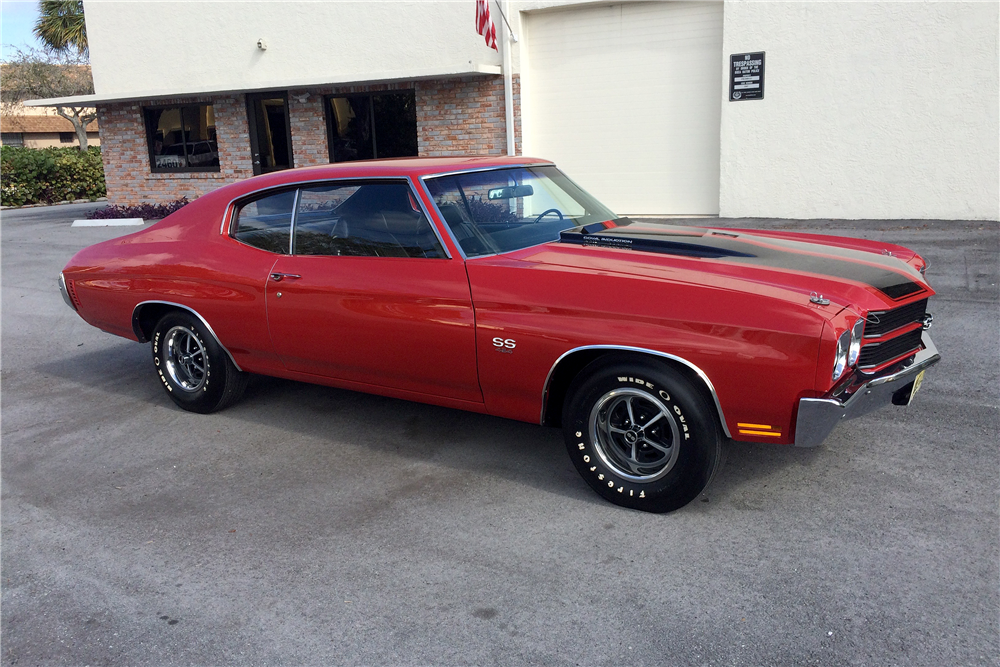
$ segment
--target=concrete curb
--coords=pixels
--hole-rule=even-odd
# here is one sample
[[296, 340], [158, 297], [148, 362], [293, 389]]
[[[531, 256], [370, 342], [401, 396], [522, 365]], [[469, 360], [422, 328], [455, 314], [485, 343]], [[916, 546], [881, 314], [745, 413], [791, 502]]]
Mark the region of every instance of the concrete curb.
[[144, 224], [144, 219], [140, 218], [114, 218], [110, 219], [78, 219], [73, 221], [71, 227], [96, 227], [119, 226], [140, 226]]
[[56, 206], [72, 204], [108, 202], [107, 196], [93, 200], [87, 199], [82, 199], [70, 200], [48, 204], [30, 204], [19, 206], [0, 206], [0, 210], [15, 210], [32, 208], [36, 208]]

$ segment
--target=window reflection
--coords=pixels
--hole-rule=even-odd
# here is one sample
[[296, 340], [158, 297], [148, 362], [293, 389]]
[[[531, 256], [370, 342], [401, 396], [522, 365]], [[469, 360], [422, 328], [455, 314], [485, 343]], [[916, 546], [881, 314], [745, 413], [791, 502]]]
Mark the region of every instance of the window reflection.
[[418, 154], [415, 98], [413, 91], [405, 91], [328, 97], [330, 161], [338, 162], [378, 158], [413, 156]]
[[558, 239], [560, 231], [584, 224], [613, 220], [617, 217], [588, 194], [580, 189], [553, 166], [509, 168], [432, 178], [426, 181], [438, 209], [466, 254], [470, 256], [507, 252]]
[[377, 157], [384, 158], [417, 156], [416, 108], [414, 94], [410, 92], [403, 94], [388, 94], [374, 95], [372, 99], [377, 151]]
[[370, 97], [342, 97], [330, 99], [332, 118], [332, 144], [335, 162], [369, 159], [375, 158], [372, 130]]
[[148, 108], [144, 110], [151, 161], [153, 171], [218, 170], [219, 163], [214, 106], [209, 104], [162, 108]]
[[408, 186], [402, 183], [366, 183], [358, 185], [336, 185], [305, 188], [300, 191], [299, 205], [295, 221], [294, 253], [298, 255], [333, 255], [383, 257], [440, 258], [445, 256], [436, 236]]
[[250, 101], [252, 110], [251, 117], [257, 145], [257, 153], [254, 157], [259, 163], [260, 171], [265, 173], [271, 171], [290, 168], [292, 166], [289, 140], [286, 101], [284, 97], [252, 97]]
[[291, 190], [268, 196], [242, 205], [237, 215], [236, 227], [234, 235], [237, 240], [247, 244], [270, 252], [287, 254], [289, 250], [292, 210], [295, 199], [295, 191]]

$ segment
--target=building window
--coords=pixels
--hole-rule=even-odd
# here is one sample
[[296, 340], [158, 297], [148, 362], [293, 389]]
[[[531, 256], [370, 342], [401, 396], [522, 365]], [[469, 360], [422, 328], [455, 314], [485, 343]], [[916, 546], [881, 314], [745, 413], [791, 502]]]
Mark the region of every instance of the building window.
[[418, 155], [415, 95], [413, 91], [393, 91], [368, 94], [339, 95], [326, 97], [326, 109], [331, 163], [367, 159], [413, 156]]
[[23, 133], [15, 133], [5, 132], [0, 134], [0, 144], [11, 146], [23, 146]]
[[59, 137], [60, 143], [72, 143], [76, 141], [76, 136], [75, 132], [60, 132]]
[[200, 104], [177, 107], [144, 108], [144, 112], [151, 168], [155, 172], [219, 171], [220, 166], [213, 104]]

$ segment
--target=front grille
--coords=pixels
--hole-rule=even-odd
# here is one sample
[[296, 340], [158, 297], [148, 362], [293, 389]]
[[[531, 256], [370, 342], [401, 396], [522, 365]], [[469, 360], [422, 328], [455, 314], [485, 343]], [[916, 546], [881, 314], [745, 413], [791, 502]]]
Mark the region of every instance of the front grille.
[[916, 351], [920, 347], [922, 336], [922, 327], [881, 343], [869, 343], [861, 348], [859, 360], [859, 368], [872, 368], [912, 351]]
[[888, 311], [877, 311], [869, 313], [864, 330], [864, 338], [880, 337], [890, 332], [915, 322], [922, 322], [926, 311], [928, 300], [924, 299], [920, 301]]

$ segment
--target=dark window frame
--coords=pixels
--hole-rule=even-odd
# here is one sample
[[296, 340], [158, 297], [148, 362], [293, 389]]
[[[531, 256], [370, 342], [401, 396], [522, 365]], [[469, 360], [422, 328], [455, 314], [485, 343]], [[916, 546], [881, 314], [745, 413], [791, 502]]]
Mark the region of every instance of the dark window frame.
[[[142, 107], [143, 122], [146, 132], [148, 155], [151, 173], [193, 173], [200, 172], [217, 173], [221, 171], [221, 157], [219, 166], [195, 167], [155, 167], [156, 163], [154, 151], [154, 143], [156, 128], [152, 126], [147, 111], [166, 111], [176, 109], [180, 110], [182, 128], [184, 124], [184, 109], [199, 109], [203, 107], [213, 107], [214, 113], [214, 103], [210, 102], [199, 103], [176, 105], [155, 105]], [[188, 162], [188, 146], [198, 142], [189, 142], [186, 137], [183, 143], [185, 162]], [[218, 138], [216, 138], [216, 150], [218, 150]]]
[[[291, 117], [287, 91], [276, 91], [272, 92], [257, 92], [247, 93], [245, 97], [249, 141], [250, 145], [252, 168], [254, 175], [260, 175], [295, 168], [293, 142], [291, 126]], [[258, 101], [281, 98], [283, 103], [285, 138], [287, 144], [288, 158], [288, 167], [274, 167], [264, 168], [260, 160], [260, 138], [257, 131], [257, 114], [255, 105]]]
[[[324, 113], [326, 124], [329, 163], [337, 163], [334, 151], [334, 125], [335, 119], [333, 115], [331, 101], [337, 98], [360, 98], [367, 97], [369, 102], [369, 120], [372, 136], [372, 152], [375, 159], [380, 159], [378, 153], [378, 139], [376, 129], [374, 96], [408, 94], [412, 95], [416, 104], [415, 88], [407, 88], [366, 92], [330, 94], [323, 97]], [[419, 125], [415, 128], [419, 143]], [[417, 154], [412, 157], [419, 157], [419, 148]], [[349, 162], [354, 160], [346, 160], [343, 162]]]
[[382, 177], [353, 177], [311, 180], [277, 185], [250, 193], [230, 202], [222, 228], [224, 236], [241, 245], [272, 254], [276, 257], [336, 257], [340, 260], [366, 256], [337, 255], [313, 255], [294, 253], [294, 235], [297, 215], [298, 195], [296, 195], [289, 227], [289, 252], [278, 253], [246, 243], [235, 236], [238, 230], [238, 215], [242, 208], [254, 201], [278, 194], [329, 185], [344, 186], [378, 184], [404, 184], [417, 203], [436, 240], [441, 256], [436, 258], [406, 257], [385, 257], [381, 259], [394, 259], [453, 260], [452, 254], [441, 232], [419, 194], [419, 186], [411, 178], [404, 176], [386, 176]]
[[72, 143], [77, 140], [77, 136], [75, 132], [60, 132], [60, 138], [59, 136], [60, 143]]

